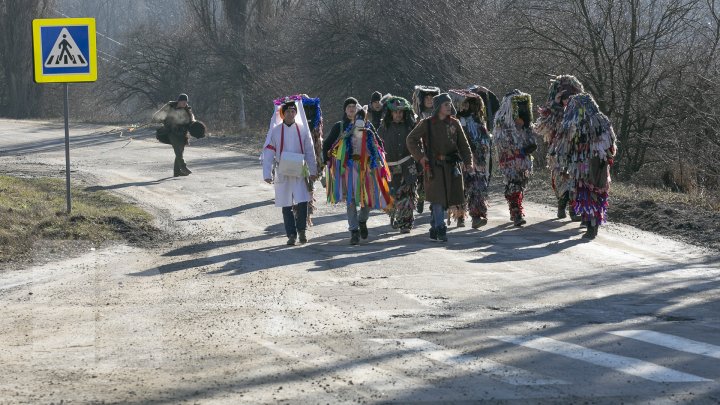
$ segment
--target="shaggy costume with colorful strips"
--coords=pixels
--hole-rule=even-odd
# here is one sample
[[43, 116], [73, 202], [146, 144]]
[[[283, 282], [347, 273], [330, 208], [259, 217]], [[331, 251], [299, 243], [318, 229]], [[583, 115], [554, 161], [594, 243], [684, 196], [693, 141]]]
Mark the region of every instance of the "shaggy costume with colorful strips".
[[611, 180], [610, 171], [616, 151], [616, 137], [609, 119], [602, 113], [591, 95], [584, 93], [571, 97], [564, 115], [563, 124], [563, 138], [569, 142], [568, 170], [573, 186], [572, 191], [574, 198], [572, 202], [572, 211], [577, 215], [581, 215], [583, 221], [587, 226], [587, 232], [583, 237], [593, 239], [597, 234], [598, 227], [606, 222], [608, 206], [608, 194]]
[[551, 80], [548, 98], [545, 105], [539, 108], [539, 116], [535, 125], [535, 130], [543, 139], [547, 147], [547, 166], [551, 174], [551, 185], [558, 201], [558, 218], [565, 218], [568, 204], [573, 197], [570, 195], [571, 183], [567, 170], [568, 165], [569, 145], [566, 138], [561, 136], [566, 103], [569, 97], [583, 92], [583, 85], [576, 77], [569, 75], [560, 75]]
[[[392, 202], [388, 182], [391, 178], [389, 169], [385, 161], [384, 151], [379, 139], [372, 131], [372, 125], [368, 122], [364, 122], [364, 128], [359, 128], [356, 132], [354, 122], [348, 125], [330, 150], [327, 168], [327, 194], [328, 202], [334, 204], [353, 201], [356, 206], [377, 209], [386, 209]], [[360, 150], [353, 150], [353, 136], [361, 136], [360, 145]]]
[[525, 223], [523, 206], [524, 192], [533, 170], [533, 160], [531, 155], [537, 147], [535, 135], [531, 128], [532, 116], [532, 103], [531, 96], [514, 89], [503, 98], [500, 109], [497, 114], [494, 131], [494, 140], [497, 150], [500, 169], [504, 177], [505, 189], [505, 197], [508, 202], [511, 218], [517, 227]]

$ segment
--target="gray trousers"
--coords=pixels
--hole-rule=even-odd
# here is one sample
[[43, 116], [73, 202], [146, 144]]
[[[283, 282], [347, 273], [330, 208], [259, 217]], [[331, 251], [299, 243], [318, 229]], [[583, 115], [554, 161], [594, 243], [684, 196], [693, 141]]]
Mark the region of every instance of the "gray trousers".
[[370, 207], [358, 208], [354, 202], [348, 202], [347, 207], [347, 215], [349, 228], [349, 231], [357, 231], [359, 228], [359, 222], [366, 222], [369, 217]]

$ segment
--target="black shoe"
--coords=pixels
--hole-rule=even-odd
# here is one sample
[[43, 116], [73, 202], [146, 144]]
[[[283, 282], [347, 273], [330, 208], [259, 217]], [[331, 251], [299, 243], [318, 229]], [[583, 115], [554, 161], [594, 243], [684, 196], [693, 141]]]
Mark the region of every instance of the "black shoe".
[[398, 226], [395, 220], [393, 219], [395, 218], [391, 218], [390, 221], [390, 225], [392, 229], [397, 229], [398, 227]]
[[355, 230], [353, 231], [351, 231], [351, 235], [350, 242], [351, 245], [358, 245], [359, 243], [360, 236], [359, 231]]
[[187, 166], [183, 166], [182, 169], [184, 171], [188, 173], [189, 174], [193, 173], [192, 172]]
[[407, 234], [411, 232], [411, 229], [409, 228], [401, 228], [400, 230], [400, 234]]
[[581, 220], [580, 227], [581, 228], [587, 228], [589, 224], [589, 221], [587, 221]]
[[363, 239], [367, 239], [368, 237], [368, 232], [367, 223], [365, 222], [359, 222], [359, 229], [360, 237]]
[[418, 200], [417, 202], [416, 211], [421, 214], [424, 210], [424, 200]]
[[299, 232], [298, 230], [299, 241], [302, 245], [303, 244], [307, 243], [307, 239], [305, 230], [300, 230]]
[[437, 240], [438, 238], [438, 233], [436, 228], [432, 227], [430, 229], [430, 239], [433, 240]]
[[571, 221], [574, 222], [581, 222], [582, 220], [582, 216], [580, 215], [576, 215], [571, 212], [570, 215]]
[[465, 227], [465, 218], [463, 217], [457, 219], [457, 227]]
[[184, 176], [188, 176], [190, 173], [180, 170], [176, 171], [174, 171], [174, 177]]
[[438, 232], [438, 240], [443, 241], [441, 242], [446, 242], [448, 241], [447, 234], [447, 228], [445, 227], [441, 227], [443, 228], [438, 229], [437, 234]]
[[292, 236], [288, 237], [288, 240], [286, 244], [292, 246], [296, 244], [296, 238], [295, 236]]
[[517, 214], [515, 217], [514, 221], [514, 225], [517, 227], [521, 226], [525, 224], [526, 224], [526, 220], [524, 218], [522, 214]]

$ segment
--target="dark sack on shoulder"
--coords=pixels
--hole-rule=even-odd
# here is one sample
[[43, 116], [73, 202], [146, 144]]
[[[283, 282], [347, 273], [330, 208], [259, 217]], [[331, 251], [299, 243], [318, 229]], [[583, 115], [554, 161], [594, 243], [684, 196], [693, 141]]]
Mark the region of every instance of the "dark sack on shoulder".
[[156, 139], [160, 142], [165, 144], [169, 144], [171, 143], [169, 137], [170, 132], [169, 128], [168, 128], [164, 126], [159, 128], [156, 131]]

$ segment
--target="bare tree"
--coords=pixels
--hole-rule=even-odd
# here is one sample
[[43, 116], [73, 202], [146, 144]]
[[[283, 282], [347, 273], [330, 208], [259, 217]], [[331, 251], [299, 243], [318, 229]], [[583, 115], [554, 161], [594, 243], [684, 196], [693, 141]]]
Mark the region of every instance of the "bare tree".
[[39, 112], [41, 88], [33, 82], [33, 69], [32, 20], [43, 16], [46, 12], [49, 4], [48, 0], [0, 0], [0, 68], [6, 87], [6, 94], [2, 101], [2, 108], [3, 114], [14, 118], [22, 118], [36, 116]]

